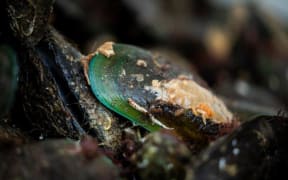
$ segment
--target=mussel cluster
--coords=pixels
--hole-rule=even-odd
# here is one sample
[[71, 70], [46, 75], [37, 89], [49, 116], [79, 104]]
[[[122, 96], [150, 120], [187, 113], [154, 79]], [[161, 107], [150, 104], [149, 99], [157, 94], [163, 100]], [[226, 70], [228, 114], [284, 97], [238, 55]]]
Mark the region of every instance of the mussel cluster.
[[[213, 36], [187, 31], [191, 26], [178, 23], [180, 32], [175, 32], [165, 22], [158, 29], [152, 24], [153, 20], [143, 16], [142, 12], [133, 0], [114, 3], [109, 22], [104, 16], [96, 22], [90, 18], [101, 17], [101, 13], [92, 14], [89, 10], [86, 15], [82, 15], [86, 0], [73, 2], [46, 0], [7, 0], [0, 3], [0, 131], [0, 179], [165, 179], [269, 179], [282, 177], [288, 167], [288, 149], [286, 138], [288, 134], [288, 116], [283, 108], [285, 104], [266, 91], [250, 85], [246, 82], [238, 81], [232, 85], [231, 80], [211, 88], [209, 85], [221, 80], [221, 66], [229, 67], [222, 52], [217, 51], [213, 61], [204, 68], [200, 61], [195, 61], [197, 68], [184, 58], [167, 51], [148, 49], [129, 44], [134, 44], [133, 38], [139, 38], [145, 44], [145, 38], [170, 45], [184, 54], [201, 58], [198, 53], [203, 50], [188, 49], [200, 44], [199, 40], [207, 37], [209, 42], [208, 49], [214, 47], [211, 39], [221, 36], [215, 31]], [[116, 33], [120, 40], [106, 36], [98, 39], [94, 49], [84, 53], [79, 50], [82, 45], [81, 39], [74, 39], [79, 46], [68, 41], [64, 36], [72, 38], [76, 35], [65, 32], [60, 22], [68, 17], [67, 22], [71, 21], [85, 24], [84, 29], [97, 33], [98, 26], [117, 27], [116, 21], [122, 22], [134, 12], [138, 12], [138, 24], [134, 21], [126, 27], [131, 30], [125, 33], [120, 26]], [[272, 72], [286, 62], [278, 61], [274, 67], [267, 67], [268, 61], [257, 61], [257, 71], [264, 87], [270, 86], [271, 92], [279, 92], [279, 97], [287, 100], [287, 80], [283, 85], [278, 78], [278, 90], [274, 87], [276, 83], [263, 78], [262, 72], [272, 73], [271, 77], [277, 77]], [[145, 25], [151, 29], [143, 33], [144, 38], [137, 36], [131, 29], [135, 25], [141, 26]], [[155, 4], [159, 20], [167, 18], [160, 2]], [[92, 5], [98, 4], [103, 13], [108, 13], [109, 2], [95, 1]], [[172, 8], [171, 21], [175, 22], [185, 15]], [[236, 67], [231, 67], [231, 76], [239, 76], [236, 71], [242, 68], [241, 63], [235, 61]], [[245, 41], [236, 43], [244, 48], [235, 47], [235, 52], [247, 48]], [[208, 30], [212, 29], [192, 21], [189, 23]], [[183, 1], [180, 7], [184, 8], [188, 1]], [[95, 27], [88, 22], [100, 23]], [[150, 2], [142, 1], [148, 8]], [[84, 17], [88, 23], [79, 22]], [[167, 4], [167, 8], [173, 5], [172, 1]], [[63, 10], [63, 17], [57, 16]], [[280, 75], [286, 69], [277, 71]], [[201, 5], [195, 2], [195, 8]], [[239, 31], [232, 28], [234, 34]], [[178, 35], [178, 41], [172, 38]], [[88, 37], [89, 32], [81, 38]], [[204, 2], [203, 7], [208, 8]], [[116, 43], [120, 41], [129, 43]]]

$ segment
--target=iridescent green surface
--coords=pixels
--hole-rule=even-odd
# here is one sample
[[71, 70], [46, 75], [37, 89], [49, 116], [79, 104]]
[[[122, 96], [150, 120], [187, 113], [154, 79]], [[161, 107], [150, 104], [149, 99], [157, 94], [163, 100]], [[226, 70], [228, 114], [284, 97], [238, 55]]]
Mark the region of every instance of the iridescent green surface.
[[[130, 120], [136, 124], [141, 126], [151, 131], [154, 131], [159, 129], [158, 125], [152, 123], [148, 116], [136, 110], [130, 106], [128, 102], [128, 98], [131, 98], [141, 105], [145, 107], [150, 98], [154, 98], [149, 94], [145, 94], [144, 89], [145, 84], [151, 83], [151, 76], [147, 77], [147, 68], [137, 66], [136, 64], [138, 59], [144, 59], [151, 62], [152, 55], [148, 52], [136, 47], [132, 46], [118, 44], [114, 44], [113, 47], [115, 55], [109, 58], [105, 57], [104, 55], [100, 54], [95, 55], [90, 62], [89, 67], [89, 77], [92, 89], [93, 92], [100, 102], [110, 109], [119, 114]], [[137, 81], [134, 74], [141, 74], [144, 76], [146, 76], [142, 82]]]

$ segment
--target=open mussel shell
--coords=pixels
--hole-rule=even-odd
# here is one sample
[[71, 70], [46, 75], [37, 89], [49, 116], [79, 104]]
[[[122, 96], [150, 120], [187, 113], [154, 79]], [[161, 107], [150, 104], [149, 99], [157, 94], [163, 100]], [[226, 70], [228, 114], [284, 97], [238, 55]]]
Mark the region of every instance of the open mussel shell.
[[107, 42], [98, 48], [95, 54], [92, 54], [89, 64], [88, 73], [91, 88], [96, 97], [107, 107], [137, 124], [151, 131], [157, 130], [161, 128], [172, 129], [183, 137], [195, 138], [202, 137], [203, 134], [213, 138], [223, 133], [227, 133], [236, 126], [237, 122], [230, 111], [226, 107], [222, 101], [215, 96], [207, 89], [201, 86], [195, 81], [194, 77], [189, 68], [185, 66], [179, 66], [176, 61], [170, 60], [160, 55], [153, 54], [143, 49], [134, 46], [122, 44], [116, 44], [112, 42]]
[[95, 99], [85, 79], [82, 67], [80, 61], [82, 54], [68, 42], [58, 33], [52, 28], [50, 28], [42, 41], [38, 45], [33, 48], [28, 48], [22, 47], [21, 56], [19, 78], [19, 86], [15, 105], [13, 108], [13, 123], [32, 134], [36, 138], [42, 139], [48, 137], [57, 137], [61, 136], [68, 137], [75, 139], [79, 139], [84, 134], [90, 134], [96, 137], [106, 147], [115, 149], [119, 146], [121, 137], [120, 121]]
[[0, 96], [0, 117], [5, 114], [9, 110], [11, 105], [13, 101], [14, 95], [16, 89], [17, 81], [18, 67], [16, 55], [15, 51], [10, 47], [5, 45], [0, 45]]

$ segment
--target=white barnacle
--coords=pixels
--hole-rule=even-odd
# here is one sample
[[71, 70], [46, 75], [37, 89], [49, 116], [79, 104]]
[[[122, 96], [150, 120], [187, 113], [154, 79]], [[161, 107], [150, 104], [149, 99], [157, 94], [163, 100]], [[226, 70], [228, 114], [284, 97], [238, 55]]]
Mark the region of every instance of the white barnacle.
[[126, 76], [126, 70], [124, 69], [123, 68], [119, 76], [122, 78], [125, 76]]
[[177, 78], [175, 78], [168, 81], [166, 80], [161, 81], [157, 80], [152, 80], [151, 86], [145, 86], [145, 90], [149, 91], [156, 95], [156, 100], [161, 100], [173, 104], [178, 105], [185, 109], [190, 109], [199, 116], [203, 117], [203, 121], [210, 119], [215, 122], [220, 123], [230, 123], [233, 118], [232, 113], [228, 110], [223, 102], [208, 90], [198, 84], [193, 80], [188, 78], [184, 78], [183, 79], [181, 75]]
[[144, 113], [144, 114], [148, 114], [148, 111], [143, 107], [137, 104], [132, 98], [128, 98], [128, 101], [129, 105], [138, 111]]
[[144, 81], [144, 75], [142, 74], [132, 74], [130, 75], [131, 77], [136, 79], [136, 81], [140, 82]]
[[138, 59], [136, 63], [137, 66], [141, 67], [145, 67], [146, 69], [147, 65], [147, 62], [145, 60], [139, 59]]
[[138, 111], [144, 113], [142, 114], [147, 114], [152, 122], [166, 129], [172, 129], [174, 128], [170, 128], [165, 125], [160, 121], [156, 118], [143, 107], [136, 103], [132, 98], [128, 98], [128, 101], [129, 105]]

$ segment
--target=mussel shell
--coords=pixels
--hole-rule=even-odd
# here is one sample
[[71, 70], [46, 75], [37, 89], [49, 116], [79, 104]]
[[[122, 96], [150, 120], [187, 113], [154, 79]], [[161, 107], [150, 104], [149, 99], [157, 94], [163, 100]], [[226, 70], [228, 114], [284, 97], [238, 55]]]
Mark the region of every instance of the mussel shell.
[[288, 158], [287, 153], [288, 147], [286, 138], [288, 134], [288, 118], [284, 116], [259, 116], [244, 123], [230, 135], [225, 137], [224, 139], [220, 139], [200, 155], [198, 160], [191, 169], [194, 178], [190, 177], [186, 179], [255, 179], [279, 179], [286, 175]]
[[1, 45], [0, 48], [0, 99], [0, 117], [5, 114], [9, 110], [11, 105], [12, 105], [13, 100], [15, 91], [16, 91], [17, 81], [18, 67], [16, 53], [11, 47], [5, 45]]
[[[129, 105], [128, 98], [132, 98], [136, 103], [149, 110], [150, 103], [155, 99], [155, 94], [144, 90], [146, 85], [150, 85], [151, 81], [156, 79], [158, 80], [171, 79], [176, 77], [181, 74], [185, 74], [186, 72], [176, 66], [171, 66], [167, 60], [160, 56], [157, 57], [145, 50], [134, 46], [121, 44], [114, 44], [113, 49], [116, 55], [108, 59], [108, 58], [99, 53], [92, 58], [89, 64], [89, 78], [91, 87], [96, 97], [106, 106], [137, 124], [141, 124], [141, 126], [149, 130], [154, 131], [159, 129], [158, 125], [152, 123], [146, 115], [138, 111]], [[137, 60], [144, 61], [145, 66], [137, 66]]]
[[[191, 109], [186, 109], [179, 105], [157, 99], [157, 92], [150, 91], [149, 88], [153, 82], [163, 82], [175, 79], [181, 82], [187, 80], [195, 81], [189, 68], [181, 66], [163, 56], [153, 54], [143, 49], [134, 46], [114, 43], [107, 52], [113, 52], [111, 56], [101, 52], [101, 48], [108, 45], [104, 44], [98, 48], [98, 52], [92, 57], [89, 63], [89, 79], [92, 90], [95, 95], [105, 106], [128, 119], [136, 124], [141, 126], [150, 131], [155, 131], [162, 127], [175, 129], [177, 133], [184, 137], [188, 137], [194, 139], [202, 139], [204, 134], [207, 135], [207, 138], [214, 137], [228, 132], [237, 126], [231, 118], [231, 123], [224, 124], [208, 121], [205, 123], [202, 117], [193, 113]], [[152, 121], [151, 114], [164, 124], [160, 125]], [[181, 111], [180, 116], [177, 112], [177, 110]], [[184, 96], [178, 98], [186, 99]], [[180, 84], [177, 88], [182, 88]]]
[[15, 112], [13, 118], [15, 124], [20, 127], [26, 129], [38, 138], [57, 136], [63, 136], [77, 139], [82, 135], [88, 133], [98, 138], [99, 142], [103, 143], [105, 147], [116, 148], [119, 146], [121, 136], [120, 121], [96, 100], [91, 92], [90, 88], [85, 80], [83, 70], [80, 61], [83, 55], [60, 35], [52, 27], [47, 33], [42, 41], [38, 45], [33, 48], [23, 48], [21, 52], [21, 65], [19, 77], [19, 89], [17, 93], [17, 100], [16, 105], [13, 109]]

